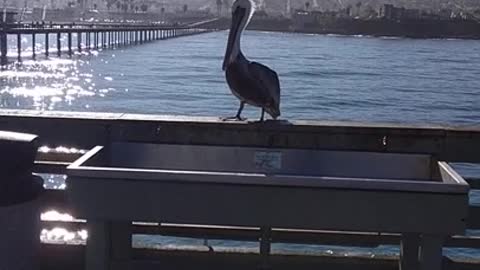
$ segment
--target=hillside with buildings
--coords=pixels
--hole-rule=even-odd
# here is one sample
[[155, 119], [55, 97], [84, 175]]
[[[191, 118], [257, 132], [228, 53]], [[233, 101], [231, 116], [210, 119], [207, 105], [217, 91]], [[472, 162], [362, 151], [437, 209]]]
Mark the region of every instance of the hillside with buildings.
[[[272, 15], [284, 14], [288, 10], [303, 9], [325, 11], [333, 11], [348, 8], [360, 10], [365, 9], [372, 9], [377, 10], [385, 4], [390, 4], [411, 9], [434, 10], [448, 9], [456, 11], [467, 11], [472, 12], [476, 10], [480, 10], [480, 1], [476, 0], [255, 0], [259, 8]], [[46, 7], [52, 9], [59, 9], [67, 7], [82, 6], [83, 8], [103, 10], [120, 11], [133, 11], [149, 10], [154, 11], [162, 9], [183, 11], [185, 5], [191, 10], [209, 10], [214, 13], [220, 6], [225, 12], [234, 0], [1, 0], [5, 6], [20, 8], [27, 7]]]
[[[445, 37], [480, 38], [480, 1], [476, 0], [255, 0], [257, 10], [250, 25], [250, 29], [274, 31], [291, 31], [321, 33], [406, 36], [413, 37]], [[26, 14], [22, 20], [27, 21], [88, 21], [92, 22], [109, 21], [118, 21], [186, 23], [209, 20], [215, 17], [225, 18], [216, 27], [228, 27], [232, 0], [19, 0], [3, 0], [5, 6], [32, 11], [30, 12], [17, 12]]]

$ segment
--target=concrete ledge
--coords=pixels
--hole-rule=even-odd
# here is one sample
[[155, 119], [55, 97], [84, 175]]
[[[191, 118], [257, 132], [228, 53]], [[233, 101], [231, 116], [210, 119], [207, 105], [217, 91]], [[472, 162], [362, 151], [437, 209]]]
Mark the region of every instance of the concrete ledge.
[[420, 153], [431, 154], [443, 161], [480, 163], [480, 127], [466, 127], [406, 125], [313, 121], [270, 121], [263, 123], [235, 122], [223, 122], [219, 118], [205, 117], [171, 116], [109, 113], [46, 112], [23, 110], [0, 110], [0, 129], [4, 129], [39, 134], [43, 144], [54, 145], [63, 145], [89, 149], [96, 145], [104, 145], [114, 141], [122, 141], [152, 143], [223, 145], [338, 150], [408, 153]]

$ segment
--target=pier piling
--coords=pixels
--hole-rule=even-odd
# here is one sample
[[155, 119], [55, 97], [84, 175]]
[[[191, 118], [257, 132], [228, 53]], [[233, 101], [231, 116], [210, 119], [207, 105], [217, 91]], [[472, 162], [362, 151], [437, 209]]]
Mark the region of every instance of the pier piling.
[[68, 50], [69, 56], [72, 56], [72, 34], [70, 31], [68, 34]]
[[82, 50], [82, 34], [83, 33], [79, 32], [77, 34], [77, 43], [78, 51], [81, 52]]
[[45, 54], [47, 58], [49, 55], [49, 33], [46, 33], [45, 36]]
[[21, 60], [21, 34], [17, 34], [17, 58], [20, 63]]
[[32, 35], [32, 58], [35, 59], [36, 57], [36, 35], [34, 32]]
[[3, 25], [2, 33], [0, 33], [0, 42], [1, 60], [1, 64], [4, 65], [7, 63], [7, 43], [8, 45], [7, 39], [7, 35], [5, 29], [5, 27], [7, 26]]
[[105, 47], [106, 38], [105, 33], [106, 32], [101, 32], [100, 35], [101, 35], [100, 46], [98, 47], [103, 48]]
[[85, 40], [86, 44], [86, 49], [89, 50], [90, 50], [91, 46], [90, 48], [90, 34], [92, 33], [88, 32], [86, 34], [86, 42]]
[[61, 54], [61, 33], [59, 33], [61, 32], [57, 33], [57, 54], [60, 58]]

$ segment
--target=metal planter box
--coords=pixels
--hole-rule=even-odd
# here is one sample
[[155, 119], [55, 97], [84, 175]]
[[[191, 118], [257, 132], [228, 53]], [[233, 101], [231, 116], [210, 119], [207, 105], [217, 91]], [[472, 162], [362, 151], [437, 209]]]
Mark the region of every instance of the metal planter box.
[[268, 149], [227, 146], [168, 145], [125, 143], [115, 143], [107, 147], [97, 146], [68, 167], [68, 192], [77, 215], [88, 219], [122, 221], [156, 221], [172, 223], [269, 227], [280, 228], [412, 233], [422, 233], [448, 235], [464, 233], [468, 206], [468, 185], [447, 163], [437, 161], [426, 155], [286, 149]]

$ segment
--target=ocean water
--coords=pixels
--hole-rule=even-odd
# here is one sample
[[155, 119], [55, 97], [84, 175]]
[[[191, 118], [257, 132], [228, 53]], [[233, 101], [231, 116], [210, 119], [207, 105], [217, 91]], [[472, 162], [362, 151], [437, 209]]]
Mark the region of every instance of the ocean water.
[[[279, 74], [282, 92], [281, 110], [283, 119], [339, 120], [382, 123], [433, 124], [480, 128], [480, 41], [384, 38], [258, 32], [246, 31], [241, 47], [248, 58], [270, 66]], [[227, 87], [221, 67], [226, 43], [227, 31], [206, 34], [160, 41], [137, 46], [78, 53], [73, 57], [54, 57], [56, 42], [51, 41], [50, 58], [46, 59], [39, 55], [35, 61], [28, 58], [31, 53], [31, 40], [25, 36], [22, 40], [24, 60], [10, 65], [0, 72], [0, 108], [19, 109], [144, 113], [229, 117], [235, 114], [239, 104]], [[399, 252], [396, 248], [384, 247], [369, 249], [326, 247], [295, 245], [275, 245], [279, 249], [289, 249], [316, 252], [355, 254], [359, 253], [378, 254]], [[201, 244], [201, 240], [138, 236], [135, 243], [142, 245]], [[479, 167], [469, 164], [454, 165], [464, 176], [479, 175]], [[480, 250], [448, 249], [450, 255], [480, 258]], [[243, 114], [251, 120], [260, 116], [260, 109], [247, 106]], [[63, 187], [62, 178], [47, 176], [46, 182], [49, 187]], [[16, 57], [16, 37], [10, 36], [9, 56]], [[244, 246], [235, 242], [210, 241], [219, 247]], [[479, 193], [472, 193], [471, 203], [480, 203]], [[41, 37], [37, 37], [37, 53], [42, 50]], [[62, 43], [65, 48], [65, 36]]]

